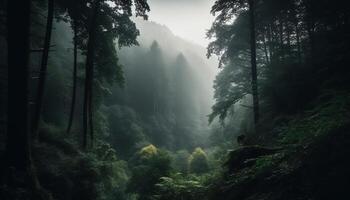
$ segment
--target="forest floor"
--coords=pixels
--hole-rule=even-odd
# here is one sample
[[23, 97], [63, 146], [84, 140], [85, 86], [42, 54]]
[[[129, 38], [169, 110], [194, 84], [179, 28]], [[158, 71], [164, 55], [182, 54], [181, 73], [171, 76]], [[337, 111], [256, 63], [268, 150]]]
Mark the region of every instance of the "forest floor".
[[[213, 191], [213, 195], [219, 199], [262, 200], [323, 199], [328, 200], [338, 198], [345, 199], [349, 199], [348, 187], [350, 184], [350, 162], [347, 158], [350, 153], [350, 138], [349, 95], [338, 94], [328, 100], [322, 102], [317, 102], [317, 106], [292, 119], [281, 122], [268, 134], [263, 135], [270, 136], [260, 140], [261, 145], [268, 144], [276, 147], [273, 148], [265, 148], [261, 146], [245, 146], [230, 152], [228, 161], [226, 163], [228, 170], [223, 178], [215, 184]], [[273, 142], [270, 141], [274, 138]]]

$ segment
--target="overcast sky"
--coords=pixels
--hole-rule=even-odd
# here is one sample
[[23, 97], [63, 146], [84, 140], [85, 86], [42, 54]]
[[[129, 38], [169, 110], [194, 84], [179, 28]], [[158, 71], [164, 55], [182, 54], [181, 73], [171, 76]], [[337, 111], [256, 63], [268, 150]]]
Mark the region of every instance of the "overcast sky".
[[149, 14], [149, 20], [165, 25], [176, 35], [181, 37], [187, 40], [198, 44], [203, 46], [207, 46], [208, 41], [205, 37], [206, 30], [210, 28], [214, 18], [210, 13], [211, 6], [212, 6], [215, 0], [147, 0], [151, 8], [151, 12]]

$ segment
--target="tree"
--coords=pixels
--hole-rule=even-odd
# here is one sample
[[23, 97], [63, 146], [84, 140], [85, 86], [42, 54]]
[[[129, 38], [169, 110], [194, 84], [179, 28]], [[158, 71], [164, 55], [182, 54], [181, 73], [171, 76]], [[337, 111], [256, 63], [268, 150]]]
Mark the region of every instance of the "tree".
[[256, 0], [248, 0], [249, 7], [250, 29], [250, 46], [251, 62], [251, 66], [252, 84], [251, 82], [252, 88], [253, 104], [254, 116], [254, 120], [255, 124], [257, 124], [259, 119], [259, 103], [258, 90], [257, 73], [256, 52], [256, 42], [255, 21], [255, 14], [254, 1]]
[[220, 63], [219, 67], [222, 69], [217, 76], [214, 82], [214, 88], [215, 90], [214, 97], [216, 101], [212, 108], [212, 112], [209, 116], [209, 121], [210, 123], [218, 116], [221, 122], [224, 121], [228, 113], [234, 112], [233, 105], [237, 103], [247, 95], [251, 93], [251, 81], [250, 63], [249, 59], [250, 55], [249, 50], [250, 46], [249, 27], [249, 14], [245, 11], [238, 15], [234, 22], [230, 23], [219, 23], [219, 21], [213, 24], [212, 28], [207, 33], [208, 37], [215, 37], [217, 39], [210, 43], [208, 47], [208, 56], [215, 54], [220, 56]]
[[73, 76], [72, 95], [71, 104], [69, 118], [66, 132], [69, 133], [71, 129], [73, 122], [75, 107], [76, 99], [77, 81], [77, 60], [78, 46], [77, 23], [74, 19], [73, 22], [73, 31], [74, 35], [73, 42], [74, 47], [73, 52], [74, 56], [73, 61], [73, 73], [72, 78]]
[[43, 52], [41, 62], [40, 70], [39, 75], [39, 79], [37, 93], [35, 104], [35, 110], [32, 127], [32, 131], [34, 138], [38, 138], [38, 130], [40, 121], [40, 117], [43, 103], [43, 99], [45, 87], [46, 75], [48, 60], [49, 53], [50, 49], [50, 44], [52, 28], [53, 21], [54, 15], [54, 0], [48, 0], [48, 8], [47, 21], [45, 35], [44, 42], [44, 46], [42, 52]]
[[168, 176], [170, 172], [171, 166], [171, 162], [170, 157], [165, 151], [158, 149], [153, 145], [148, 145], [137, 152], [130, 162], [133, 166], [131, 170], [132, 174], [128, 186], [128, 192], [133, 193], [137, 193], [140, 200], [151, 200], [154, 193], [156, 189], [156, 185], [160, 180], [161, 177]]
[[87, 21], [89, 7], [87, 7], [88, 0], [77, 0], [73, 1], [69, 0], [56, 0], [58, 6], [56, 10], [57, 14], [57, 19], [62, 20], [66, 22], [70, 22], [73, 33], [73, 59], [72, 82], [72, 89], [71, 102], [66, 132], [69, 133], [73, 125], [75, 109], [76, 107], [76, 99], [78, 83], [77, 84], [78, 74], [78, 50], [82, 50], [86, 49], [85, 39], [89, 36], [86, 35], [88, 34]]
[[194, 79], [193, 72], [191, 71], [191, 67], [185, 56], [182, 53], [178, 54], [172, 67], [172, 83], [173, 85], [171, 97], [172, 97], [172, 111], [174, 115], [174, 123], [173, 133], [176, 147], [181, 148], [192, 148], [194, 144], [187, 141], [194, 141], [193, 136], [194, 136], [192, 131], [195, 129], [195, 117], [198, 112], [197, 103], [194, 99], [193, 90], [189, 85], [194, 88], [196, 83]]
[[86, 23], [88, 28], [88, 40], [85, 53], [86, 58], [84, 104], [83, 123], [83, 147], [86, 148], [87, 142], [88, 130], [90, 134], [91, 145], [93, 143], [94, 135], [93, 118], [94, 104], [97, 100], [93, 98], [93, 91], [99, 84], [93, 84], [97, 81], [98, 83], [111, 85], [116, 81], [122, 85], [124, 79], [122, 73], [121, 67], [118, 63], [118, 60], [115, 48], [115, 39], [118, 39], [119, 47], [126, 46], [137, 45], [136, 37], [139, 35], [139, 31], [137, 30], [135, 24], [129, 19], [132, 15], [131, 5], [133, 1], [136, 8], [136, 16], [141, 16], [145, 19], [147, 19], [147, 12], [150, 10], [146, 0], [124, 1], [113, 1], [114, 7], [109, 1], [101, 0], [97, 0], [92, 3], [92, 8], [87, 8], [90, 14]]
[[86, 148], [87, 146], [87, 138], [88, 124], [90, 124], [90, 131], [91, 143], [93, 140], [93, 134], [92, 103], [92, 90], [94, 70], [93, 68], [94, 62], [94, 54], [96, 32], [97, 24], [97, 20], [98, 14], [100, 7], [100, 0], [96, 0], [93, 5], [93, 12], [90, 19], [91, 23], [89, 26], [88, 40], [87, 47], [86, 63], [85, 72], [85, 85], [84, 98], [83, 123], [84, 121], [83, 128], [83, 135], [84, 133], [83, 142], [83, 147]]
[[29, 60], [30, 42], [29, 38], [30, 32], [30, 24], [31, 14], [30, 16], [31, 1], [25, 0], [20, 1], [8, 1], [7, 14], [8, 61], [8, 108], [7, 112], [8, 122], [6, 145], [6, 152], [5, 156], [6, 160], [6, 171], [3, 171], [6, 180], [4, 181], [11, 187], [16, 188], [21, 187], [19, 180], [23, 179], [24, 185], [21, 186], [32, 192], [31, 196], [27, 198], [40, 199], [50, 199], [49, 196], [44, 197], [44, 192], [42, 191], [33, 166], [29, 122], [30, 124], [29, 111], [28, 85], [29, 67]]
[[[232, 42], [228, 41], [229, 47], [227, 47], [227, 43], [221, 42], [227, 38], [232, 38], [234, 32], [230, 29], [229, 22], [233, 18], [239, 16], [244, 13], [247, 8], [249, 13], [249, 18], [250, 46], [251, 68], [251, 93], [253, 97], [254, 120], [257, 124], [259, 117], [259, 107], [258, 90], [257, 75], [256, 52], [256, 44], [255, 21], [255, 9], [254, 0], [217, 0], [211, 10], [214, 15], [219, 12], [219, 14], [216, 19], [211, 29], [208, 33], [208, 37], [214, 37], [214, 35], [219, 36], [219, 38], [208, 46], [208, 56], [214, 53], [221, 57], [220, 60], [220, 65], [226, 62], [231, 59], [230, 56], [232, 48]], [[235, 100], [228, 100], [229, 104], [225, 103], [225, 106], [223, 107], [217, 104], [222, 110], [218, 112], [214, 110], [213, 114], [210, 119], [210, 122], [217, 115], [221, 113], [226, 113], [229, 108], [239, 100], [233, 99]], [[220, 116], [224, 116], [227, 114], [224, 114]]]
[[18, 7], [18, 3], [11, 1], [8, 2], [7, 18], [8, 42], [8, 85], [9, 89], [8, 94], [8, 126], [6, 147], [7, 151], [7, 159], [9, 166], [21, 171], [26, 171], [31, 162], [30, 144], [29, 135], [29, 119], [28, 106], [29, 102], [28, 93], [29, 58], [29, 46], [30, 42], [29, 38], [30, 18], [30, 11], [31, 1], [22, 0], [22, 7]]

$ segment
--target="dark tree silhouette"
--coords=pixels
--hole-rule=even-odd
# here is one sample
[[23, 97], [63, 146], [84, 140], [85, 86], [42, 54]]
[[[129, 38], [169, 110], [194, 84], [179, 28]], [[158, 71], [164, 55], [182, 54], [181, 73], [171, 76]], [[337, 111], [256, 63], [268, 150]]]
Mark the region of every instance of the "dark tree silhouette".
[[250, 46], [251, 64], [251, 68], [252, 84], [251, 82], [253, 100], [254, 120], [255, 124], [257, 124], [259, 120], [259, 103], [258, 90], [257, 73], [256, 52], [256, 42], [255, 21], [255, 17], [254, 0], [248, 0], [249, 7], [250, 29]]
[[20, 7], [13, 1], [8, 1], [8, 23], [7, 21], [8, 29], [8, 88], [9, 86], [8, 95], [8, 123], [7, 142], [6, 144], [8, 165], [22, 171], [26, 171], [31, 161], [30, 147], [29, 130], [29, 117], [28, 110], [29, 100], [28, 95], [29, 55], [29, 47], [30, 43], [29, 39], [30, 17], [30, 8], [31, 4], [30, 1], [23, 0]]
[[39, 74], [39, 80], [38, 85], [37, 94], [35, 102], [35, 111], [33, 121], [32, 130], [34, 138], [38, 138], [38, 130], [40, 121], [40, 117], [43, 105], [43, 99], [44, 95], [46, 78], [48, 61], [49, 54], [50, 48], [50, 44], [52, 29], [54, 14], [54, 0], [48, 0], [48, 8], [47, 21], [45, 35], [43, 51], [41, 62], [41, 64]]
[[[96, 0], [93, 6], [93, 12], [90, 20], [91, 22], [89, 27], [87, 51], [85, 75], [86, 75], [85, 80], [84, 102], [83, 115], [83, 137], [83, 148], [87, 148], [87, 142], [88, 128], [90, 128], [90, 135], [91, 139], [93, 139], [93, 132], [92, 105], [92, 97], [94, 69], [95, 44], [96, 36], [97, 20], [100, 4], [100, 0]], [[87, 126], [90, 125], [90, 127]], [[92, 140], [90, 141], [93, 142]]]
[[69, 133], [70, 133], [72, 127], [74, 116], [76, 100], [77, 81], [77, 57], [78, 45], [77, 24], [76, 24], [77, 22], [73, 20], [73, 30], [74, 34], [73, 43], [73, 66], [73, 73], [72, 78], [73, 76], [72, 95], [71, 104], [69, 117], [68, 124], [66, 132]]
[[[2, 171], [5, 178], [5, 183], [9, 186], [14, 188], [21, 187], [31, 191], [33, 196], [26, 198], [33, 199], [51, 199], [41, 188], [36, 175], [32, 159], [31, 141], [29, 125], [30, 121], [29, 114], [28, 78], [29, 74], [30, 28], [30, 16], [31, 1], [27, 0], [22, 0], [18, 1], [8, 1], [7, 14], [8, 67], [8, 111], [7, 109], [8, 122], [5, 157], [6, 161], [6, 170]], [[24, 181], [24, 186], [22, 181]]]

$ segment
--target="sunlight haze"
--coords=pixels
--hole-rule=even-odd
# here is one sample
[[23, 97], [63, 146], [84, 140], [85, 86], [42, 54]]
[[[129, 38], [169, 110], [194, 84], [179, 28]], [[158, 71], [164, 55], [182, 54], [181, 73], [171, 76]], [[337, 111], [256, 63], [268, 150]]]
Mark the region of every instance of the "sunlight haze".
[[150, 0], [149, 4], [151, 8], [151, 12], [149, 14], [149, 20], [165, 25], [176, 35], [181, 37], [187, 40], [198, 44], [206, 47], [210, 41], [206, 37], [206, 31], [210, 28], [212, 23], [214, 19], [214, 16], [210, 14], [211, 7], [215, 1], [213, 0]]

